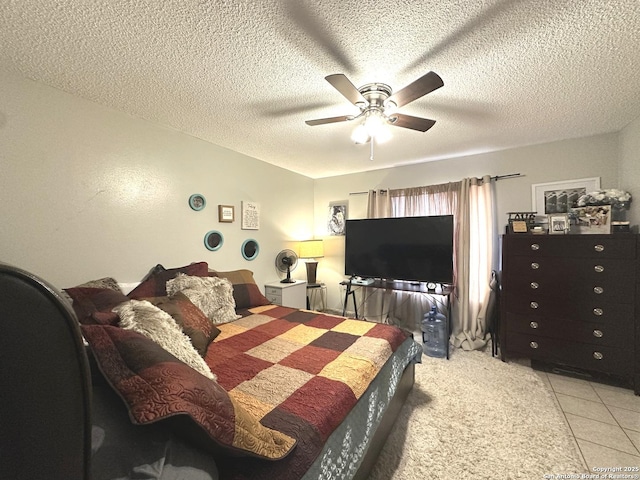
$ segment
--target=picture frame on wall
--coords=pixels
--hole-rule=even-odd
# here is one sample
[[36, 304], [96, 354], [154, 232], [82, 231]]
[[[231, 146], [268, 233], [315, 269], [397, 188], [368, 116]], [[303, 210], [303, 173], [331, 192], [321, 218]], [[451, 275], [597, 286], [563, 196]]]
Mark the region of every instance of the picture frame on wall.
[[549, 219], [549, 215], [568, 213], [577, 206], [576, 202], [581, 195], [600, 189], [600, 176], [580, 179], [560, 181], [536, 184], [532, 184], [532, 208], [537, 214], [536, 221], [539, 223], [546, 223]]
[[335, 236], [345, 235], [346, 231], [346, 221], [348, 217], [348, 201], [338, 201], [329, 203], [328, 221], [327, 226], [330, 235]]
[[242, 214], [241, 225], [241, 229], [246, 230], [259, 230], [260, 226], [260, 204], [256, 202], [248, 201], [242, 201], [241, 204]]
[[226, 223], [232, 223], [234, 220], [234, 206], [230, 205], [218, 205], [218, 212], [219, 222]]

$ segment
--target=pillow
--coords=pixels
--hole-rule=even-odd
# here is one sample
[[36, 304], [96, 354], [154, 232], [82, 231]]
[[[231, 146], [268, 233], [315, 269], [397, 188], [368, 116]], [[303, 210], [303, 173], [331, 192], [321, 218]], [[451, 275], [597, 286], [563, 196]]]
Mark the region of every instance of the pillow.
[[231, 282], [233, 289], [233, 295], [237, 309], [244, 309], [267, 305], [271, 303], [260, 291], [254, 279], [252, 271], [245, 269], [223, 272], [209, 270], [209, 276], [216, 277], [225, 278]]
[[232, 287], [230, 282], [225, 279], [213, 277], [198, 277], [179, 274], [173, 279], [168, 281], [166, 285], [167, 294], [171, 296], [178, 292], [182, 292], [195, 305], [215, 324], [230, 322], [239, 318], [235, 311], [235, 302], [232, 293]]
[[206, 262], [198, 262], [186, 266], [170, 269], [165, 269], [161, 265], [157, 265], [148, 273], [140, 284], [128, 294], [129, 298], [138, 299], [148, 297], [167, 296], [166, 285], [167, 281], [174, 278], [177, 274], [182, 273], [192, 276], [199, 276], [206, 277], [208, 272], [208, 266]]
[[216, 378], [208, 366], [192, 345], [189, 337], [185, 335], [174, 319], [167, 313], [147, 301], [131, 300], [114, 308], [120, 319], [119, 323], [122, 328], [138, 332], [156, 343], [185, 363], [209, 379], [215, 380]]
[[182, 292], [178, 292], [171, 297], [150, 297], [144, 299], [169, 314], [182, 329], [183, 332], [191, 339], [191, 343], [200, 355], [204, 358], [208, 346], [217, 336], [220, 332], [198, 307], [196, 307]]
[[127, 405], [132, 422], [141, 425], [161, 421], [176, 433], [196, 441], [200, 447], [215, 454], [221, 453], [272, 460], [284, 458], [296, 446], [296, 440], [278, 431], [266, 428], [227, 393], [219, 384], [206, 379], [168, 353], [155, 343], [138, 333], [113, 326], [91, 325], [81, 327], [89, 343], [99, 368], [113, 389], [117, 392]]
[[[79, 285], [72, 288], [82, 287], [95, 288], [110, 289], [118, 292], [123, 293], [118, 283], [114, 278], [110, 277], [106, 277], [98, 279], [89, 281]], [[73, 299], [69, 296], [67, 292], [63, 290], [61, 293], [63, 297], [70, 301], [68, 303], [72, 303]]]
[[73, 287], [65, 290], [72, 300], [72, 306], [80, 324], [117, 324], [118, 320], [118, 315], [111, 310], [120, 304], [129, 300], [119, 289], [117, 291], [108, 288]]

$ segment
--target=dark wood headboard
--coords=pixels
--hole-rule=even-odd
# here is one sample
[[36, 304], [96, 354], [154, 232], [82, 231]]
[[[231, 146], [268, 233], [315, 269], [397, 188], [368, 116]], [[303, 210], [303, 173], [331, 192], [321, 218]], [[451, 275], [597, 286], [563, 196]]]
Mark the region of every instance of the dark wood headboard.
[[0, 470], [3, 478], [11, 479], [86, 480], [90, 478], [91, 432], [91, 382], [88, 361], [77, 320], [71, 308], [54, 287], [32, 274], [14, 267], [0, 263]]

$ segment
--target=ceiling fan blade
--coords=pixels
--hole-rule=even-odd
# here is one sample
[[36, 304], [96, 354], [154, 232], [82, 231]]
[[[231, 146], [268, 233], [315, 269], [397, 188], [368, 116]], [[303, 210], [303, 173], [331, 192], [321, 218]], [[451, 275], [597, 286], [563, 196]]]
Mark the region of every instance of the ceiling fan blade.
[[397, 113], [399, 114], [392, 114], [390, 117], [390, 123], [395, 126], [412, 129], [418, 131], [425, 132], [431, 128], [436, 122], [433, 120]]
[[365, 104], [369, 103], [366, 100], [358, 90], [344, 74], [333, 74], [324, 78], [348, 100], [355, 105], [360, 102]]
[[313, 120], [309, 120], [305, 121], [306, 124], [312, 126], [320, 125], [324, 124], [333, 123], [351, 120], [354, 118], [350, 115], [345, 115], [343, 116], [332, 117], [326, 118]]
[[418, 79], [394, 94], [386, 102], [394, 102], [399, 107], [407, 104], [443, 86], [444, 84], [440, 76], [434, 72], [430, 71]]

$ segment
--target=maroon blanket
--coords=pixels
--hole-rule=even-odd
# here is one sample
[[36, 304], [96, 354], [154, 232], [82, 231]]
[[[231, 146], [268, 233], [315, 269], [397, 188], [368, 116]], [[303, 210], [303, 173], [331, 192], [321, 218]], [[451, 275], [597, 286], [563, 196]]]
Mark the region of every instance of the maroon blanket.
[[322, 450], [324, 443], [333, 430], [340, 424], [391, 355], [408, 336], [399, 329], [391, 326], [277, 306], [270, 305], [241, 312], [245, 316], [234, 322], [218, 326], [222, 332], [209, 347], [205, 359], [230, 397], [254, 415], [265, 427], [282, 432], [298, 441], [296, 447], [283, 459], [273, 462], [252, 458], [223, 458], [218, 462], [223, 480], [256, 479], [300, 479]]

